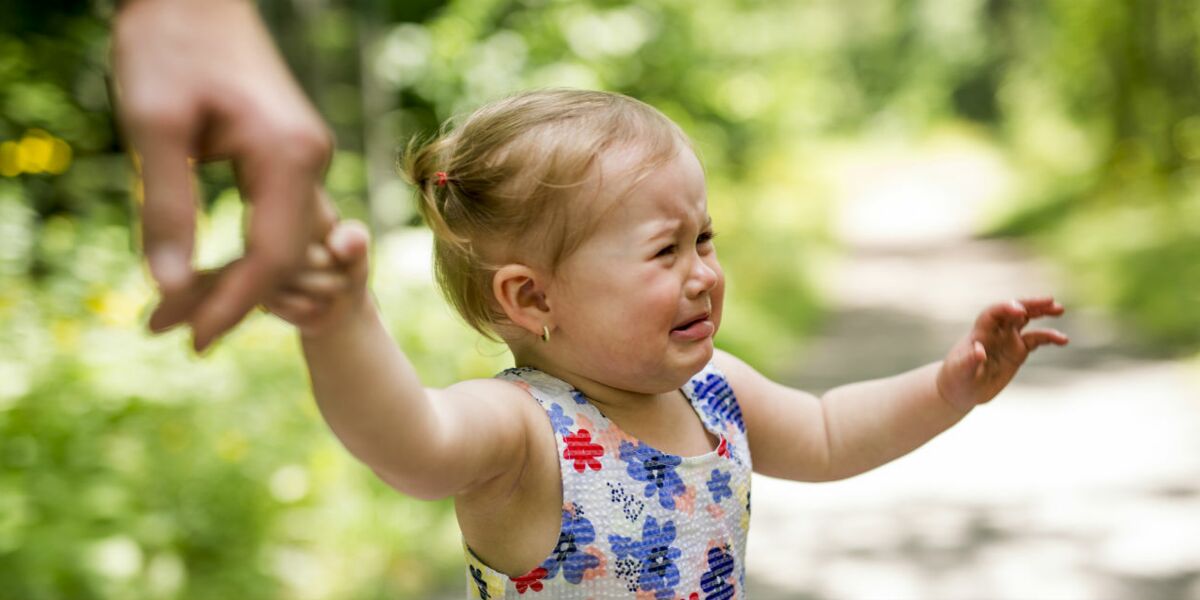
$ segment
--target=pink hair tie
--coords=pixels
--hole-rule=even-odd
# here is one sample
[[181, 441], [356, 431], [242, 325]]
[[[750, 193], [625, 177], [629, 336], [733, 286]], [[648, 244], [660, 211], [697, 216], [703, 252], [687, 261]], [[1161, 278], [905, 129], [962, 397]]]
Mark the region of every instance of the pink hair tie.
[[445, 186], [448, 180], [448, 176], [446, 172], [442, 171], [435, 172], [436, 180], [436, 185], [439, 187]]

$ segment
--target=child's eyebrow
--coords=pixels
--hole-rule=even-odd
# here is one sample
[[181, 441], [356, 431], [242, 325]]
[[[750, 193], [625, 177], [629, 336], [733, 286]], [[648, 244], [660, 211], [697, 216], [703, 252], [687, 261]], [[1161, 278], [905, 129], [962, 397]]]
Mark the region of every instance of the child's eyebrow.
[[[664, 238], [673, 236], [683, 225], [682, 220], [671, 220], [666, 224], [654, 230], [645, 239], [652, 242]], [[706, 215], [705, 223], [701, 226], [701, 231], [710, 229], [714, 223], [711, 215]]]

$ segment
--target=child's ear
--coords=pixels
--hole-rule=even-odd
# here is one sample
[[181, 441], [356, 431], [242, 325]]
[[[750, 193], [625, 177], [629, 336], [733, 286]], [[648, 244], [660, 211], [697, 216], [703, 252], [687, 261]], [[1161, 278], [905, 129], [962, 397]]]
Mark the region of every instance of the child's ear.
[[501, 309], [512, 323], [536, 336], [542, 336], [543, 326], [548, 326], [553, 329], [550, 317], [550, 311], [545, 292], [545, 278], [535, 270], [527, 266], [518, 264], [508, 264], [499, 268], [493, 276], [493, 293]]

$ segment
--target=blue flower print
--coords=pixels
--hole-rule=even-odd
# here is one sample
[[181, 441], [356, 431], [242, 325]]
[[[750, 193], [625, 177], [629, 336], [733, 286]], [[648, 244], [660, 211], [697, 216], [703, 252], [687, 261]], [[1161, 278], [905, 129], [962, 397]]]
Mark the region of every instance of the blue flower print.
[[609, 540], [618, 561], [628, 558], [633, 559], [639, 569], [637, 583], [638, 589], [654, 592], [657, 599], [662, 600], [672, 598], [674, 594], [674, 587], [679, 584], [680, 574], [674, 562], [682, 555], [681, 550], [672, 546], [676, 536], [676, 529], [673, 521], [665, 521], [660, 528], [658, 521], [653, 516], [647, 516], [643, 529], [643, 536], [641, 540], [636, 540], [617, 535], [610, 535]]
[[564, 412], [562, 406], [556, 403], [552, 403], [548, 413], [554, 431], [562, 436], [566, 436], [571, 434], [570, 428], [574, 423], [573, 419], [567, 416]]
[[571, 393], [573, 400], [578, 404], [582, 405], [587, 403], [586, 397], [582, 393], [577, 390], [573, 390]]
[[686, 486], [674, 469], [683, 462], [681, 457], [663, 453], [643, 444], [633, 444], [622, 440], [620, 447], [620, 458], [627, 463], [627, 472], [634, 480], [646, 482], [644, 495], [648, 497], [658, 494], [660, 505], [667, 509], [675, 509], [675, 497], [686, 493]]
[[732, 389], [724, 378], [718, 375], [710, 373], [702, 379], [697, 378], [691, 381], [694, 395], [710, 412], [722, 421], [733, 421], [743, 433], [745, 428], [741, 411]]
[[707, 559], [709, 570], [703, 574], [701, 581], [701, 588], [705, 593], [705, 600], [727, 600], [733, 597], [736, 588], [727, 580], [734, 571], [734, 559], [727, 545], [723, 547], [714, 547], [708, 550]]
[[732, 497], [733, 493], [729, 485], [731, 478], [731, 474], [722, 472], [718, 469], [712, 469], [711, 477], [706, 484], [709, 491], [711, 492], [714, 503], [719, 504], [723, 498]]
[[595, 541], [595, 531], [590, 521], [581, 515], [564, 509], [562, 512], [563, 518], [559, 540], [551, 556], [541, 566], [547, 570], [544, 580], [553, 579], [557, 574], [560, 566], [567, 581], [578, 585], [582, 580], [584, 572], [599, 565], [599, 558], [584, 551], [583, 547]]
[[469, 571], [478, 590], [480, 599], [483, 600], [490, 600], [490, 595], [486, 581], [482, 577], [482, 571], [474, 567], [469, 565]]

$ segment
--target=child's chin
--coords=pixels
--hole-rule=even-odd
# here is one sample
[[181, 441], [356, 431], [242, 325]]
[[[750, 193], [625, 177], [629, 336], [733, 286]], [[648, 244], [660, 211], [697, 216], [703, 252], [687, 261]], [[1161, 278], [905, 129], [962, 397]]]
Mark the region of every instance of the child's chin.
[[695, 343], [696, 347], [697, 357], [696, 361], [691, 366], [696, 367], [693, 372], [697, 372], [705, 367], [712, 359], [715, 351], [711, 336]]

